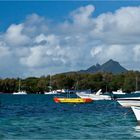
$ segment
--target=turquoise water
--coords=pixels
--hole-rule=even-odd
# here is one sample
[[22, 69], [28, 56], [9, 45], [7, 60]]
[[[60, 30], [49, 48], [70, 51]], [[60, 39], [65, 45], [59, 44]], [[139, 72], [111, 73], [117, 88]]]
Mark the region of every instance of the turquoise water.
[[130, 139], [140, 139], [140, 127], [137, 122], [133, 113], [130, 108], [123, 108], [118, 104], [114, 101], [96, 101], [92, 103], [86, 104], [57, 104], [53, 102], [53, 95], [0, 95], [0, 140], [39, 140], [46, 139], [44, 140], [53, 139], [55, 140], [60, 139], [92, 139], [110, 140], [119, 139], [125, 140]]

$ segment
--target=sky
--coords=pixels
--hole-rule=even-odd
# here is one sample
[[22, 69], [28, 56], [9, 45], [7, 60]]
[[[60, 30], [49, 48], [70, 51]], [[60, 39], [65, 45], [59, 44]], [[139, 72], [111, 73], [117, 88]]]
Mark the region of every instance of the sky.
[[116, 60], [123, 66], [129, 70], [140, 70], [140, 23], [140, 1], [51, 1], [8, 1], [4, 2], [0, 1], [0, 73], [0, 77], [4, 78], [9, 77], [20, 77], [39, 76], [79, 70], [86, 69], [89, 67], [98, 63], [102, 64], [110, 59]]

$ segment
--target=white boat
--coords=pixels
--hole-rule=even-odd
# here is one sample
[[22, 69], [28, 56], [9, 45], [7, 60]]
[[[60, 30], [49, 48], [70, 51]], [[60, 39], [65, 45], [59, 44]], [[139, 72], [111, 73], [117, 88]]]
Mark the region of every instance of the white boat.
[[17, 91], [19, 92], [14, 92], [13, 95], [23, 95], [28, 94], [24, 91]]
[[46, 91], [43, 93], [47, 95], [60, 94], [60, 91], [58, 90], [53, 90], [52, 92], [52, 84], [51, 75], [48, 77], [50, 78], [49, 80], [49, 84], [48, 88], [49, 86], [49, 91], [47, 93]]
[[118, 98], [117, 101], [121, 106], [126, 107], [136, 106], [140, 106], [140, 97], [130, 97], [126, 98]]
[[61, 93], [56, 90], [53, 91], [45, 92], [43, 93], [49, 95], [55, 94], [59, 94]]
[[111, 100], [111, 96], [102, 94], [101, 89], [99, 90], [95, 93], [91, 93], [81, 92], [76, 92], [76, 95], [80, 97], [81, 98], [89, 98], [93, 100]]
[[137, 120], [138, 121], [140, 121], [140, 107], [135, 106], [131, 106], [132, 109], [134, 113]]
[[140, 93], [140, 91], [133, 91], [135, 92], [130, 92], [133, 93]]
[[112, 91], [113, 94], [127, 94], [121, 90], [123, 89], [120, 89], [116, 91]]
[[51, 95], [52, 94], [56, 94], [56, 92], [52, 91], [51, 80], [51, 75], [49, 75], [49, 87], [48, 85], [49, 91], [47, 93], [45, 90], [44, 94]]
[[21, 81], [19, 79], [19, 83], [18, 92], [13, 92], [13, 95], [23, 95], [27, 94], [26, 91], [21, 91], [20, 86], [21, 88]]

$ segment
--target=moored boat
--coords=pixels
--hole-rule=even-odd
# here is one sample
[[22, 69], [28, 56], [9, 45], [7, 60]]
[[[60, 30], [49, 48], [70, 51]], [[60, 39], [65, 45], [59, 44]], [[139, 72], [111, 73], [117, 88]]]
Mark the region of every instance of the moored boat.
[[123, 94], [127, 94], [121, 90], [123, 89], [120, 89], [116, 91], [112, 91], [113, 94], [120, 94], [118, 95]]
[[93, 101], [92, 99], [88, 98], [63, 98], [55, 97], [54, 100], [56, 103], [89, 103]]
[[62, 90], [57, 89], [59, 90], [52, 90], [52, 78], [50, 74], [49, 76], [49, 87], [48, 85], [49, 91], [45, 91], [44, 94], [48, 95], [59, 94], [64, 92], [63, 88]]
[[118, 98], [117, 101], [121, 106], [126, 107], [136, 106], [140, 106], [140, 97], [132, 97], [128, 98]]
[[24, 91], [17, 91], [19, 92], [14, 92], [13, 95], [24, 95], [28, 94]]
[[45, 92], [44, 93], [44, 94], [51, 95], [55, 94], [59, 94], [61, 93], [56, 90], [53, 91]]
[[131, 106], [132, 109], [134, 113], [137, 120], [138, 121], [140, 121], [140, 107], [135, 106]]
[[134, 92], [130, 92], [133, 93], [140, 93], [140, 91], [132, 91]]
[[26, 95], [28, 93], [25, 91], [21, 91], [21, 80], [19, 80], [18, 91], [17, 92], [13, 92], [13, 95]]
[[102, 94], [101, 89], [99, 90], [95, 93], [91, 93], [81, 92], [76, 92], [76, 95], [80, 97], [81, 98], [89, 98], [93, 100], [111, 100], [111, 96], [109, 95]]

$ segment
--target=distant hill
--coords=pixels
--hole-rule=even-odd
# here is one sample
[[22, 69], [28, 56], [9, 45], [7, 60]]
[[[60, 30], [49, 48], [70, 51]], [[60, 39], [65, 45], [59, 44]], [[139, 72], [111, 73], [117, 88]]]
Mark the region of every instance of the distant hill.
[[89, 73], [104, 72], [110, 72], [114, 74], [118, 74], [123, 72], [127, 72], [127, 69], [126, 69], [119, 64], [120, 63], [111, 59], [110, 60], [101, 65], [99, 64], [94, 65], [90, 67], [86, 70], [81, 70], [78, 72], [83, 73]]

